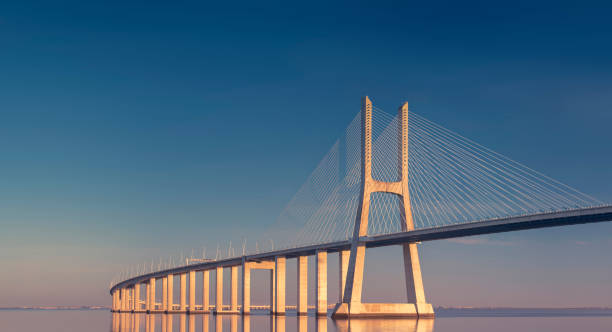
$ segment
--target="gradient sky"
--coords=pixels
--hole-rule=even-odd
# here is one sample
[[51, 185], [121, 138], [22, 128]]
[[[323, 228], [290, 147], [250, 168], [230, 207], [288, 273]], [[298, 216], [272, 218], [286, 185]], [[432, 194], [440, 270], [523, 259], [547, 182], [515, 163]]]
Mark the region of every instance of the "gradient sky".
[[[238, 3], [76, 2], [40, 2], [16, 1], [0, 5], [0, 306], [109, 304], [108, 282], [124, 266], [206, 247], [213, 251], [219, 241], [236, 240], [273, 223], [278, 214], [358, 110], [361, 96], [367, 93], [380, 108], [392, 111], [407, 99], [413, 111], [603, 201], [612, 202], [612, 6], [583, 1], [573, 3], [518, 1], [504, 3], [435, 1], [414, 5], [378, 1], [374, 3]], [[511, 306], [612, 306], [612, 223], [527, 231], [426, 243], [420, 246], [426, 293], [433, 305]], [[401, 282], [400, 248], [395, 247], [370, 251], [366, 265], [365, 299], [396, 299]]]

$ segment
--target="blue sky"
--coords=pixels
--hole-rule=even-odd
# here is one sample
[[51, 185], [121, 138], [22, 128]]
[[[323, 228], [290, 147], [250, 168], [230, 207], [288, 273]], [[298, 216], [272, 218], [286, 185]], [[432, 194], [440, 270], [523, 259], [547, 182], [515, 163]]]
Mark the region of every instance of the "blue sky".
[[[388, 2], [225, 4], [133, 2], [24, 2], [0, 4], [0, 265], [0, 304], [108, 304], [107, 281], [123, 266], [203, 247], [214, 248], [218, 241], [239, 238], [271, 223], [358, 110], [361, 95], [369, 94], [382, 109], [393, 110], [407, 99], [413, 111], [603, 201], [612, 202], [612, 132], [612, 42], [611, 6], [585, 1], [579, 3], [516, 1], [492, 5], [488, 2], [407, 4]], [[612, 305], [612, 265], [607, 254], [612, 250], [612, 223], [514, 233], [424, 244], [422, 254], [426, 291], [435, 305]], [[372, 253], [371, 271], [387, 265], [398, 270], [399, 248]], [[389, 276], [401, 285], [400, 274], [365, 274], [377, 285]], [[392, 288], [366, 288], [366, 295], [394, 297]]]

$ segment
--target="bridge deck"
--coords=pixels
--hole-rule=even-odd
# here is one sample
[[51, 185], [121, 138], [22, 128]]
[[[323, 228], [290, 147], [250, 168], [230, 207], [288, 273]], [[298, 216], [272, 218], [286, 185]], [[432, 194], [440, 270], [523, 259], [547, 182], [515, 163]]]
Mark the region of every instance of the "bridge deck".
[[[363, 237], [359, 240], [368, 247], [377, 247], [461, 237], [513, 231], [599, 222], [612, 221], [612, 206], [597, 207], [504, 218], [423, 229], [384, 235]], [[124, 281], [113, 286], [110, 290], [111, 294], [116, 288], [120, 288], [149, 280], [151, 278], [159, 278], [171, 274], [179, 274], [188, 272], [212, 269], [220, 266], [224, 267], [241, 265], [243, 261], [254, 261], [273, 260], [278, 256], [293, 257], [313, 255], [319, 250], [324, 250], [328, 252], [335, 252], [350, 249], [350, 240], [349, 240], [284, 249], [209, 262], [189, 265], [155, 272], [135, 277]]]

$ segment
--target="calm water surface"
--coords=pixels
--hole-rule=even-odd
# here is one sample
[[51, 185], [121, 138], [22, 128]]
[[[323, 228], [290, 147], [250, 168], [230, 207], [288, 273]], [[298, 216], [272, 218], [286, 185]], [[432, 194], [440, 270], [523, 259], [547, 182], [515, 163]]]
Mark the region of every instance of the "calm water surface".
[[266, 315], [236, 316], [192, 315], [176, 314], [172, 315], [120, 314], [113, 314], [106, 311], [30, 311], [6, 310], [0, 312], [0, 332], [68, 332], [85, 331], [98, 332], [221, 332], [263, 331], [286, 332], [319, 331], [335, 332], [346, 331], [393, 331], [438, 332], [480, 332], [488, 331], [503, 332], [544, 331], [567, 332], [612, 332], [612, 316], [581, 317], [438, 317], [432, 320], [393, 319], [377, 320], [370, 319], [345, 321], [337, 321], [327, 318], [303, 317], [290, 316], [271, 318]]

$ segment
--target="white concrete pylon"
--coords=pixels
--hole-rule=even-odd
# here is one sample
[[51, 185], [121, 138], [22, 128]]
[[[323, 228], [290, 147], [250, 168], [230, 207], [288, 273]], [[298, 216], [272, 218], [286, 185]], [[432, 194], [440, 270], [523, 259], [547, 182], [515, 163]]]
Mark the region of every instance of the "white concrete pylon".
[[363, 278], [365, 261], [365, 244], [360, 239], [367, 236], [371, 193], [380, 192], [398, 195], [401, 199], [400, 212], [402, 219], [402, 231], [414, 230], [410, 202], [408, 164], [408, 103], [404, 103], [398, 110], [399, 125], [398, 130], [398, 173], [400, 180], [395, 182], [386, 182], [375, 180], [372, 176], [372, 103], [366, 95], [362, 100], [361, 114], [362, 118], [362, 134], [361, 179], [360, 202], [358, 206], [347, 269], [342, 301], [335, 306], [333, 317], [369, 316], [433, 316], [433, 309], [430, 303], [426, 304], [416, 244], [403, 244], [404, 263], [409, 303], [362, 303]]

